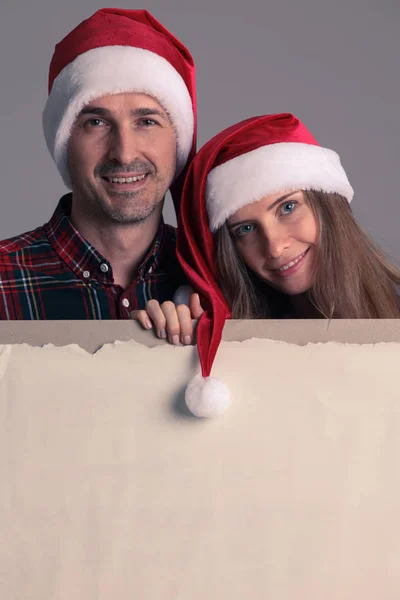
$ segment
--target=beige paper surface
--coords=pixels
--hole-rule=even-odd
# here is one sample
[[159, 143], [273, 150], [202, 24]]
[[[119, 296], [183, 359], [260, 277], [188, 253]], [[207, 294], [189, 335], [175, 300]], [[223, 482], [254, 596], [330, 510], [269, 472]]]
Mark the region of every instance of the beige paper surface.
[[26, 345], [0, 347], [0, 597], [9, 600], [101, 600], [118, 598], [141, 600], [231, 600], [398, 599], [400, 595], [400, 419], [400, 396], [398, 382], [400, 343], [357, 346], [334, 343], [301, 346], [265, 340], [222, 343], [213, 372], [230, 386], [233, 405], [225, 415], [213, 421], [193, 419], [182, 410], [183, 388], [197, 368], [196, 348], [144, 347], [134, 342], [108, 344], [93, 356], [77, 346], [33, 348]]

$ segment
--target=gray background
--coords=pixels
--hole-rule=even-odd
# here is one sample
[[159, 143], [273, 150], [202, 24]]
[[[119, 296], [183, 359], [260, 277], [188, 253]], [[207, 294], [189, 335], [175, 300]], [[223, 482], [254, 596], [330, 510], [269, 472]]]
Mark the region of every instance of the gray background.
[[[102, 5], [96, 0], [40, 0], [30, 1], [0, 0], [0, 69], [1, 83], [0, 106], [1, 132], [0, 155], [1, 207], [0, 238], [12, 236], [42, 224], [49, 219], [60, 196], [66, 190], [45, 147], [41, 126], [41, 113], [46, 99], [48, 66], [56, 43], [71, 29], [102, 6], [122, 6], [126, 8], [146, 8], [189, 47], [197, 63], [199, 126], [199, 146], [221, 129], [239, 120], [258, 114], [288, 111], [302, 119], [321, 144], [338, 151], [356, 192], [353, 207], [360, 223], [400, 263], [400, 238], [398, 234], [400, 211], [398, 184], [400, 145], [399, 129], [400, 1], [393, 0], [247, 0], [238, 6], [229, 0], [148, 0], [145, 5], [109, 1]], [[167, 222], [176, 222], [169, 202], [165, 210]]]

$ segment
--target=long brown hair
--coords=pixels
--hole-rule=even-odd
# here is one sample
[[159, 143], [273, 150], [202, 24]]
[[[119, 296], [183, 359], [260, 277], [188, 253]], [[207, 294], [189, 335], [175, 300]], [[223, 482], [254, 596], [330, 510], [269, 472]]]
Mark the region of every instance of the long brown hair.
[[[305, 190], [304, 196], [313, 211], [319, 226], [319, 242], [316, 248], [315, 272], [313, 287], [307, 292], [310, 303], [315, 307], [317, 316], [324, 318], [357, 319], [382, 318], [400, 318], [400, 312], [396, 286], [400, 284], [400, 272], [377, 248], [356, 221], [347, 200], [339, 195]], [[281, 318], [291, 310], [290, 297], [276, 291], [256, 277], [245, 265], [238, 254], [228, 229], [226, 223], [215, 234], [215, 255], [219, 284], [231, 309], [233, 318]]]

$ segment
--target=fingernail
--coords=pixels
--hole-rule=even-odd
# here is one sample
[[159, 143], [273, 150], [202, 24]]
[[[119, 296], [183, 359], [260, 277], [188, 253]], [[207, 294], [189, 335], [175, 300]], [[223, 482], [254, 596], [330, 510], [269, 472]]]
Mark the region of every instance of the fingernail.
[[190, 335], [186, 335], [184, 338], [184, 343], [187, 345], [191, 344], [191, 337]]
[[164, 339], [166, 339], [167, 335], [165, 328], [164, 330], [163, 328], [160, 332], [160, 337]]
[[145, 323], [146, 328], [150, 329], [151, 327], [152, 329], [152, 324], [148, 319]]
[[175, 345], [179, 344], [179, 337], [178, 335], [174, 335], [172, 338], [172, 343]]

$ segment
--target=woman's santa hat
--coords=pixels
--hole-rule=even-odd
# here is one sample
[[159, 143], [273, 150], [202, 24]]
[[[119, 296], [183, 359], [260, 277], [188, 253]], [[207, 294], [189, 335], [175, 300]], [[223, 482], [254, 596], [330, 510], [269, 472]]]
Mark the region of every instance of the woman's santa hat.
[[301, 122], [292, 114], [279, 114], [251, 118], [226, 129], [211, 140], [199, 151], [189, 168], [183, 191], [177, 241], [178, 258], [191, 285], [199, 294], [205, 311], [199, 320], [197, 327], [197, 342], [201, 371], [190, 383], [186, 391], [186, 402], [189, 408], [196, 416], [207, 417], [215, 416], [223, 412], [229, 404], [229, 393], [225, 384], [210, 375], [214, 359], [220, 343], [225, 320], [231, 316], [229, 307], [218, 284], [215, 265], [213, 234], [238, 210], [269, 195], [300, 190], [310, 190], [340, 194], [350, 202], [353, 197], [353, 191], [338, 156], [334, 151], [321, 147]]
[[67, 187], [72, 187], [67, 165], [67, 145], [74, 122], [83, 107], [93, 100], [107, 95], [132, 92], [147, 94], [156, 99], [168, 114], [176, 131], [177, 143], [177, 158], [176, 179], [195, 153], [196, 122], [195, 67], [192, 56], [184, 45], [167, 30], [146, 10], [132, 10], [104, 8], [80, 24], [57, 45], [51, 62], [49, 74], [49, 95], [43, 114], [43, 127], [47, 146]]

